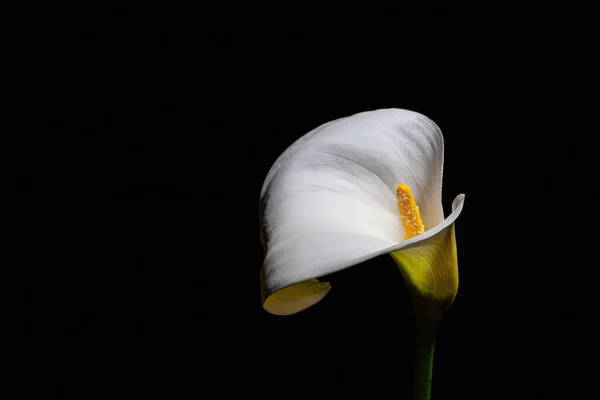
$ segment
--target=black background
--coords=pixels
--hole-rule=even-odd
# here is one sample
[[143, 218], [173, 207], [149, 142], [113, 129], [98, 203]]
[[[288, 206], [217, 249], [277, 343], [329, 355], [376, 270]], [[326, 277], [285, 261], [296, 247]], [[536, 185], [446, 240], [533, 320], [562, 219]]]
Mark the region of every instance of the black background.
[[412, 109], [433, 118], [445, 134], [444, 206], [447, 211], [455, 194], [466, 193], [465, 209], [457, 224], [460, 273], [460, 291], [441, 328], [437, 339], [433, 399], [569, 399], [592, 389], [596, 346], [594, 222], [597, 216], [596, 193], [597, 45], [589, 12], [561, 10], [553, 17], [538, 12], [526, 17], [463, 9], [317, 11], [266, 8], [225, 13], [190, 10], [68, 10], [60, 17], [27, 17], [9, 32], [13, 114], [5, 129], [17, 137], [17, 157], [9, 169], [17, 195], [15, 241], [18, 257], [9, 280], [18, 342], [24, 343], [12, 368], [43, 398], [111, 398], [117, 395], [174, 399], [258, 396], [265, 398], [410, 398], [412, 379], [412, 313], [402, 278], [390, 257], [382, 257], [328, 277], [334, 288], [320, 304], [292, 317], [274, 317], [261, 309], [258, 274], [263, 254], [259, 238], [258, 197], [263, 179], [278, 155], [297, 138], [322, 123], [361, 111], [392, 107]]

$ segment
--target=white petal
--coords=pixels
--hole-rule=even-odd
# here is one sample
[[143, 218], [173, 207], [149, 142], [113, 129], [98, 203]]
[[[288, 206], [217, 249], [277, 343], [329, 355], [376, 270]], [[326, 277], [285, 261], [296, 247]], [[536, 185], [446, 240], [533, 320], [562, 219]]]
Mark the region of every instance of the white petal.
[[[386, 109], [357, 114], [328, 123], [312, 131], [298, 140], [279, 157], [267, 175], [261, 193], [262, 234], [266, 252], [263, 267], [263, 300], [281, 289], [338, 271], [382, 254], [416, 243], [426, 238], [430, 231], [404, 243], [404, 234], [397, 209], [395, 190], [398, 184], [407, 184], [411, 189], [426, 229], [436, 231], [443, 219], [441, 200], [441, 186], [443, 159], [443, 137], [437, 125], [425, 116], [411, 111], [396, 109]], [[298, 302], [305, 308], [320, 300], [329, 288], [311, 285], [311, 301], [300, 299], [298, 294], [293, 309], [267, 309], [273, 313], [287, 314], [299, 311]]]

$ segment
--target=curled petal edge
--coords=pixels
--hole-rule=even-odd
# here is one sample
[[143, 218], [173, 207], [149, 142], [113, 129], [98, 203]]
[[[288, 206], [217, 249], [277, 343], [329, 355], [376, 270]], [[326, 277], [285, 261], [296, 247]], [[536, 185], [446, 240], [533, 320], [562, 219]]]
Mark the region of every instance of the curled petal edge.
[[[356, 265], [384, 254], [390, 254], [399, 266], [403, 276], [413, 293], [418, 292], [421, 296], [444, 301], [443, 302], [451, 304], [455, 296], [458, 285], [458, 274], [457, 265], [451, 265], [452, 269], [449, 283], [441, 286], [444, 290], [435, 290], [431, 284], [425, 284], [428, 275], [435, 280], [436, 274], [433, 270], [437, 264], [447, 262], [456, 263], [456, 248], [454, 236], [454, 224], [463, 210], [465, 195], [460, 193], [453, 201], [451, 214], [435, 227], [421, 234], [410, 239], [354, 259], [347, 262], [340, 270]], [[318, 281], [318, 277], [289, 285], [273, 292], [269, 293], [264, 284], [263, 273], [261, 268], [261, 289], [263, 308], [269, 313], [282, 316], [295, 314], [316, 304], [324, 298], [331, 288], [330, 283]], [[430, 273], [422, 272], [429, 269]]]

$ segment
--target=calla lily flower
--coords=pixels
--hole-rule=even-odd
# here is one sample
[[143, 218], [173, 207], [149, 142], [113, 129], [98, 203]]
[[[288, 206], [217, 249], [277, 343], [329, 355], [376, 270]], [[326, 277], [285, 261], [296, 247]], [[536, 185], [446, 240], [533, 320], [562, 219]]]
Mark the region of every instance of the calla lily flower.
[[330, 283], [320, 282], [319, 278], [384, 254], [390, 254], [398, 266], [408, 286], [415, 312], [416, 337], [414, 399], [430, 400], [435, 338], [437, 327], [446, 309], [452, 304], [458, 289], [458, 268], [454, 224], [463, 208], [464, 194], [458, 195], [453, 202], [451, 214], [445, 219], [441, 200], [444, 150], [443, 136], [438, 126], [423, 114], [401, 109], [383, 109], [353, 115], [324, 124], [298, 139], [276, 161], [268, 173], [263, 185], [260, 198], [261, 239], [266, 252], [261, 274], [263, 308], [274, 315], [292, 315], [318, 303], [330, 290]]
[[435, 337], [438, 324], [447, 308], [452, 304], [458, 289], [458, 268], [454, 223], [463, 209], [464, 195], [458, 195], [453, 202], [451, 214], [445, 219], [441, 200], [444, 147], [443, 136], [438, 126], [423, 114], [401, 109], [384, 109], [357, 114], [326, 123], [298, 139], [276, 161], [268, 173], [262, 188], [260, 200], [261, 238], [265, 249], [265, 257], [261, 272], [263, 308], [274, 315], [292, 315], [318, 303], [330, 290], [330, 283], [320, 282], [319, 278], [384, 254], [390, 254], [398, 266], [408, 286], [416, 316], [416, 348], [414, 398], [421, 400], [430, 399]]
[[409, 288], [416, 307], [433, 319], [439, 319], [452, 302], [458, 289], [458, 271], [454, 224], [463, 207], [464, 195], [458, 195], [452, 205], [452, 213], [444, 219], [441, 197], [444, 145], [442, 133], [432, 120], [418, 113], [400, 109], [383, 109], [356, 114], [327, 123], [313, 130], [296, 141], [278, 158], [268, 173], [262, 187], [260, 209], [262, 242], [265, 249], [265, 257], [261, 272], [263, 308], [276, 316], [294, 314], [319, 302], [330, 290], [329, 284], [317, 279], [384, 254], [390, 254], [398, 265]]

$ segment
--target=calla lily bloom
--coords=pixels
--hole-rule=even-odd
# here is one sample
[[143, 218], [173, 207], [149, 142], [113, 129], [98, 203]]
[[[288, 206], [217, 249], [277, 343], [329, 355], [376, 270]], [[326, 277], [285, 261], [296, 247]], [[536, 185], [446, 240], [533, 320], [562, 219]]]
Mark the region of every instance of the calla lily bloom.
[[313, 130], [296, 141], [278, 158], [268, 173], [261, 191], [261, 236], [265, 250], [265, 260], [261, 271], [263, 308], [272, 314], [291, 315], [318, 303], [330, 291], [330, 285], [316, 279], [384, 254], [390, 254], [397, 263], [415, 301], [424, 300], [420, 306], [435, 319], [452, 303], [458, 288], [458, 269], [453, 225], [463, 207], [464, 195], [457, 196], [452, 205], [452, 213], [444, 219], [441, 197], [444, 146], [442, 132], [432, 120], [418, 113], [400, 109], [383, 109], [361, 113], [327, 123]]
[[353, 115], [324, 124], [298, 139], [276, 161], [268, 173], [263, 185], [260, 198], [261, 237], [265, 251], [265, 257], [261, 272], [263, 308], [274, 315], [291, 315], [316, 304], [330, 291], [330, 285], [319, 278], [384, 254], [390, 254], [398, 266], [408, 286], [415, 312], [417, 330], [414, 399], [430, 399], [435, 335], [437, 326], [447, 308], [452, 304], [458, 289], [458, 270], [454, 223], [463, 209], [464, 195], [458, 195], [453, 202], [451, 214], [444, 219], [442, 203], [442, 180], [444, 145], [442, 133], [432, 120], [418, 113], [400, 109], [383, 109]]

